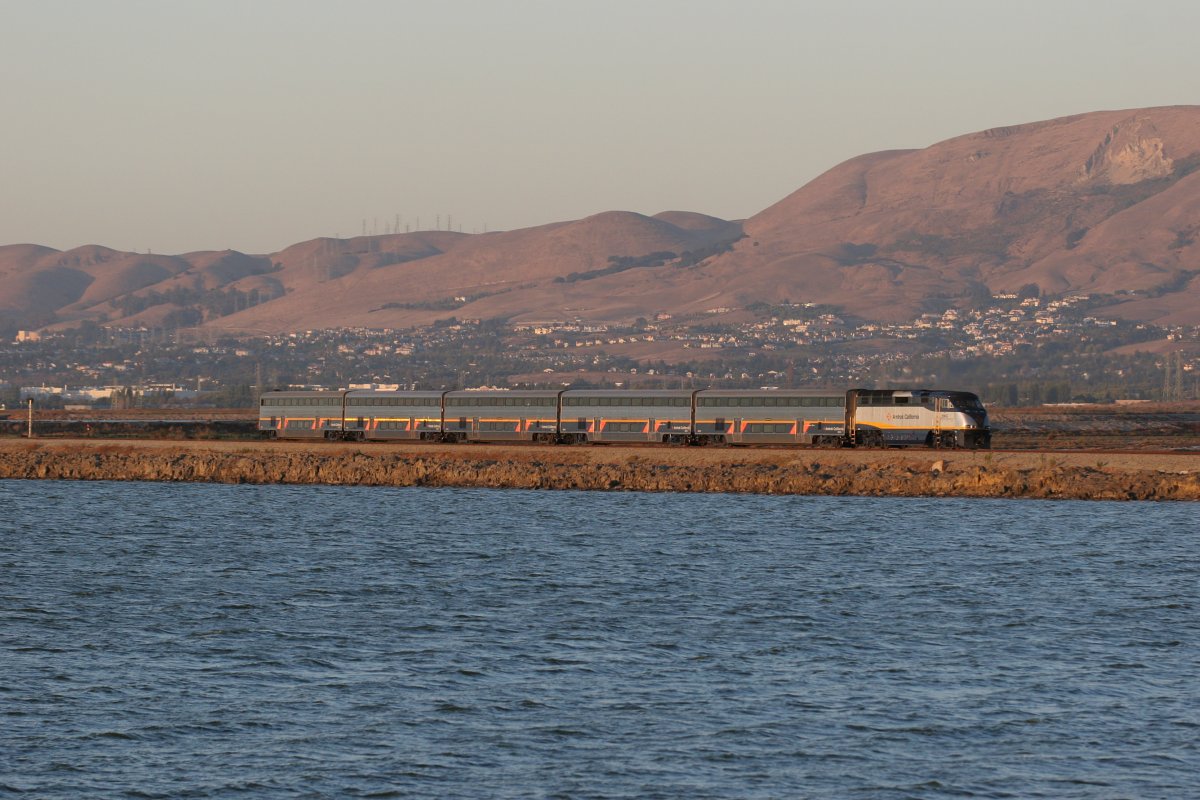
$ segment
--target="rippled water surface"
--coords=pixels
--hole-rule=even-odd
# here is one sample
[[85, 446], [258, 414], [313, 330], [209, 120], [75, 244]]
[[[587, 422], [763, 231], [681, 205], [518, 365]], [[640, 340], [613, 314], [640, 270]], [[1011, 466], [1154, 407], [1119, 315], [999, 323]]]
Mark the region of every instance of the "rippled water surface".
[[0, 795], [43, 797], [754, 797], [1186, 797], [1200, 794], [1200, 572], [1196, 505], [356, 488], [0, 481]]

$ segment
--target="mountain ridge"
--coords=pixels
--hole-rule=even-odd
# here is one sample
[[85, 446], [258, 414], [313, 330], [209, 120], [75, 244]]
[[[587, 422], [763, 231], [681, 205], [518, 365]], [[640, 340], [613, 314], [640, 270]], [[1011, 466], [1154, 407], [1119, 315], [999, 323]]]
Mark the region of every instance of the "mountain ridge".
[[984, 292], [1080, 293], [1109, 296], [1107, 315], [1160, 324], [1200, 326], [1200, 106], [1167, 107], [1093, 112], [963, 134], [923, 148], [870, 152], [842, 162], [746, 220], [729, 221], [685, 210], [648, 215], [618, 210], [522, 229], [475, 234], [435, 231], [301, 241], [270, 255], [211, 250], [172, 256], [120, 252], [94, 244], [62, 252], [31, 243], [0, 246], [0, 326], [30, 328], [71, 326], [87, 320], [109, 325], [198, 326], [229, 332], [276, 332], [331, 327], [402, 328], [448, 318], [631, 320], [660, 313], [685, 315], [787, 301], [828, 304], [865, 319], [892, 321], [912, 317], [933, 306], [964, 306]]

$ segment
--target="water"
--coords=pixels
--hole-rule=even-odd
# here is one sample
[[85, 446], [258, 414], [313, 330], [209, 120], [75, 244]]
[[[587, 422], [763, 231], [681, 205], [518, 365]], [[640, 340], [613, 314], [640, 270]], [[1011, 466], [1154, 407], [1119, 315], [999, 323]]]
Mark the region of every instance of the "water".
[[863, 797], [1195, 797], [1200, 783], [1200, 654], [1196, 506], [1184, 504], [1097, 503], [0, 481], [0, 795], [42, 797]]

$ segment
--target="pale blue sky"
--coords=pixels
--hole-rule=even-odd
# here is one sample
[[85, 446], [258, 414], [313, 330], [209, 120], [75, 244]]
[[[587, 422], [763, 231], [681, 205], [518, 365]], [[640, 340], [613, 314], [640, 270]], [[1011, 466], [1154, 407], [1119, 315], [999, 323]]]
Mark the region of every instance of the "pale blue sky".
[[400, 225], [434, 227], [436, 214], [466, 231], [523, 227], [617, 209], [648, 213], [680, 208], [735, 219], [756, 213], [844, 159], [873, 150], [919, 147], [975, 130], [1095, 110], [1200, 103], [1200, 3], [1190, 0], [1136, 3], [1071, 0], [856, 2], [559, 0], [422, 0], [0, 0], [0, 244], [33, 242], [63, 249], [87, 243], [168, 253], [227, 248], [266, 253], [314, 236], [349, 236]]

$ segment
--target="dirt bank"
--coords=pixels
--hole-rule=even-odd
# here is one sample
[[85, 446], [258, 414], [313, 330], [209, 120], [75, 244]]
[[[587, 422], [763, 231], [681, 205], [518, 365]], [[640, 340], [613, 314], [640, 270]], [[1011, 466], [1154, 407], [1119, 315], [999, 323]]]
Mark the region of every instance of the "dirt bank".
[[679, 448], [489, 446], [417, 444], [329, 444], [153, 441], [117, 443], [88, 440], [0, 440], [0, 478], [179, 481], [396, 486], [433, 486], [608, 490], [738, 492], [793, 494], [994, 497], [1014, 498], [1200, 500], [1200, 454], [1125, 454], [1119, 455], [904, 451], [810, 451]]

